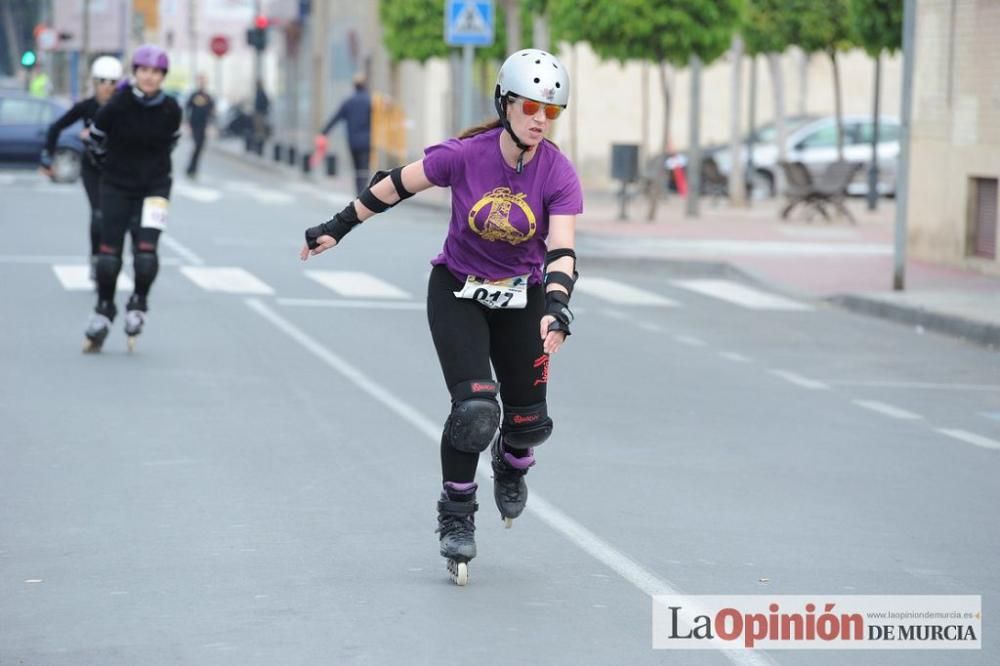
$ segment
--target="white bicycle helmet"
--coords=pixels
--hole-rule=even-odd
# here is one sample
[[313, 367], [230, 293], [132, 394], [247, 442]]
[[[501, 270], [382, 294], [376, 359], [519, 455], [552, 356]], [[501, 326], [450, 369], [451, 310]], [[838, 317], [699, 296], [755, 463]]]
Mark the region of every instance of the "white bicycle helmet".
[[544, 103], [558, 105], [564, 107], [568, 106], [570, 84], [569, 75], [557, 58], [548, 52], [537, 49], [524, 49], [509, 56], [500, 68], [497, 80], [496, 97], [504, 99], [509, 93]]
[[123, 67], [120, 61], [116, 57], [104, 55], [97, 58], [93, 63], [91, 69], [91, 78], [96, 79], [103, 79], [117, 81], [122, 78], [123, 72]]

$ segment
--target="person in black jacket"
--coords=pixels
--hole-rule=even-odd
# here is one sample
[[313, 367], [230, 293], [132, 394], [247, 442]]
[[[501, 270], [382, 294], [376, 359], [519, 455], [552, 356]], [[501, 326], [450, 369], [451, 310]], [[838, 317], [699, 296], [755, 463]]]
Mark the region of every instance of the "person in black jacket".
[[[122, 77], [123, 69], [120, 60], [111, 56], [100, 56], [93, 62], [90, 73], [94, 84], [94, 95], [77, 103], [48, 127], [45, 147], [40, 159], [42, 173], [53, 178], [52, 163], [59, 136], [63, 130], [82, 118], [84, 126], [83, 137], [89, 136], [89, 129], [100, 107], [107, 103], [115, 92], [115, 86]], [[90, 276], [94, 281], [98, 250], [101, 216], [99, 194], [99, 183], [100, 173], [92, 154], [87, 149], [81, 163], [81, 176], [90, 207]]]
[[371, 98], [367, 90], [365, 77], [361, 74], [356, 74], [353, 80], [355, 91], [341, 106], [325, 125], [320, 134], [323, 137], [331, 131], [338, 122], [345, 121], [348, 135], [348, 143], [355, 169], [356, 191], [359, 195], [367, 186], [369, 181], [369, 159], [371, 144], [371, 113], [372, 107]]
[[102, 165], [101, 194], [102, 224], [97, 267], [98, 301], [85, 332], [84, 352], [100, 351], [117, 311], [114, 301], [117, 280], [122, 264], [122, 253], [126, 231], [130, 233], [132, 241], [135, 290], [126, 304], [125, 329], [131, 350], [145, 322], [148, 294], [158, 271], [157, 246], [160, 234], [165, 227], [171, 186], [171, 152], [180, 136], [182, 112], [177, 102], [162, 91], [161, 86], [169, 67], [166, 51], [154, 45], [142, 45], [133, 56], [134, 83], [130, 88], [119, 91], [97, 114], [90, 132], [93, 152]]
[[205, 140], [207, 127], [214, 115], [215, 104], [213, 98], [205, 91], [205, 76], [200, 74], [197, 79], [198, 86], [188, 99], [185, 108], [185, 112], [195, 145], [186, 173], [188, 177], [193, 178], [197, 175], [198, 164]]

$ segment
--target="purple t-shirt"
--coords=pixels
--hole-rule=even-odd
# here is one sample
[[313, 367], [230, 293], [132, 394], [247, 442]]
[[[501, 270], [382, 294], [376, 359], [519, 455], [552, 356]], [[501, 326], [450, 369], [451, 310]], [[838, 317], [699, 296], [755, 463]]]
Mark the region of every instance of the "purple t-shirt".
[[581, 213], [583, 198], [579, 180], [571, 163], [554, 145], [544, 140], [536, 149], [537, 154], [524, 165], [521, 175], [505, 162], [501, 153], [499, 135], [502, 130], [497, 128], [466, 139], [451, 139], [426, 149], [423, 165], [428, 180], [435, 185], [452, 188], [452, 217], [442, 252], [430, 263], [446, 265], [455, 276], [463, 280], [472, 275], [493, 280], [528, 274], [530, 284], [541, 284], [550, 215], [573, 215]]

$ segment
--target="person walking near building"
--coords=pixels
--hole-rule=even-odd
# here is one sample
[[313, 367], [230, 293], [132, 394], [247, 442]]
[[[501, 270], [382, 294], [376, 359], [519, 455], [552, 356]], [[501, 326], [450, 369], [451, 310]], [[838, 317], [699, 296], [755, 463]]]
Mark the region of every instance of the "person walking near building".
[[199, 160], [202, 152], [206, 137], [206, 130], [214, 116], [215, 104], [213, 97], [206, 92], [206, 80], [204, 74], [199, 74], [197, 78], [197, 88], [190, 96], [185, 105], [185, 114], [194, 142], [194, 148], [185, 174], [190, 178], [196, 178]]
[[347, 130], [348, 142], [355, 173], [356, 194], [360, 194], [365, 188], [369, 179], [369, 167], [371, 144], [371, 120], [372, 104], [370, 95], [367, 89], [366, 80], [363, 74], [358, 74], [353, 77], [354, 93], [344, 101], [336, 112], [325, 125], [317, 138], [321, 145], [323, 139], [340, 121], [344, 121]]

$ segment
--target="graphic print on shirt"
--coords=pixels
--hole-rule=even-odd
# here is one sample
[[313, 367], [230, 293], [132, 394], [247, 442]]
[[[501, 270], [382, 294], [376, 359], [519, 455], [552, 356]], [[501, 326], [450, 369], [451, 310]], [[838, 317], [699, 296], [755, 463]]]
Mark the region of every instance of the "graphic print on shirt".
[[[517, 245], [531, 239], [536, 231], [536, 218], [531, 208], [526, 201], [527, 193], [513, 194], [509, 187], [497, 187], [481, 197], [471, 209], [468, 218], [470, 228], [485, 241], [504, 241], [511, 245]], [[515, 220], [511, 220], [511, 210], [515, 211]], [[490, 207], [483, 212], [487, 205]]]

